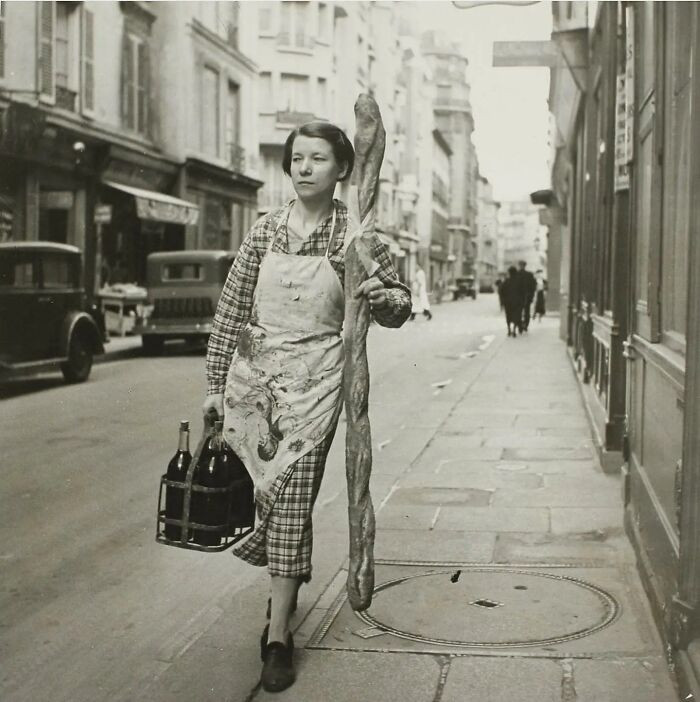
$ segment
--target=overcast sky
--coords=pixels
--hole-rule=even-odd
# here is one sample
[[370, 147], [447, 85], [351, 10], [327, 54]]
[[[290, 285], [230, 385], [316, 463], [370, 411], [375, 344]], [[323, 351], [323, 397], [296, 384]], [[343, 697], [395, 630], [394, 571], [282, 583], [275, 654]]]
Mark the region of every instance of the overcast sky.
[[543, 1], [528, 6], [488, 5], [459, 10], [446, 0], [436, 0], [432, 2], [414, 2], [412, 8], [422, 27], [443, 29], [455, 40], [460, 42], [470, 63], [471, 100], [475, 123], [473, 139], [477, 149], [481, 173], [493, 183], [495, 198], [502, 200], [527, 198], [530, 192], [548, 186], [550, 182], [547, 161], [549, 155], [548, 138], [549, 113], [547, 103], [550, 70], [546, 68], [492, 68], [492, 41], [523, 40], [548, 40], [551, 32], [551, 3]]

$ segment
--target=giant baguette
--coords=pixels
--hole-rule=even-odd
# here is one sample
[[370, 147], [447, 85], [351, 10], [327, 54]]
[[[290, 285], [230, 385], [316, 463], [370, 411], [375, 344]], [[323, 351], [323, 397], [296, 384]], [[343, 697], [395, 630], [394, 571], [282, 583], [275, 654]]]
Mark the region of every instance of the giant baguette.
[[[348, 598], [353, 610], [361, 611], [370, 607], [374, 586], [374, 557], [375, 517], [369, 487], [372, 464], [371, 434], [368, 414], [369, 374], [366, 350], [366, 340], [370, 314], [366, 297], [355, 298], [353, 293], [367, 277], [367, 271], [361, 260], [362, 249], [367, 253], [366, 241], [355, 237], [347, 247], [345, 258], [345, 360], [343, 386], [347, 422], [346, 445], [346, 474], [348, 489], [349, 534], [350, 542], [347, 587]], [[360, 219], [364, 221], [375, 205], [379, 175], [385, 147], [385, 132], [377, 104], [370, 95], [361, 94], [355, 105], [356, 125], [355, 146], [356, 156], [353, 181], [357, 187]]]

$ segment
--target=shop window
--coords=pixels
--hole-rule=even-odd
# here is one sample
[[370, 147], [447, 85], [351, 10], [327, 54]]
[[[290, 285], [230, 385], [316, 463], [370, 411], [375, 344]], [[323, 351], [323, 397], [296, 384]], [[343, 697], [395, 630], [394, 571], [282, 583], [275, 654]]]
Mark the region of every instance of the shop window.
[[211, 67], [205, 65], [202, 76], [202, 101], [201, 105], [202, 149], [205, 154], [215, 157], [219, 157], [219, 128], [220, 122], [219, 109], [219, 72]]
[[122, 119], [125, 127], [142, 134], [147, 135], [149, 131], [150, 112], [148, 102], [150, 87], [150, 50], [148, 38], [142, 36], [127, 30], [123, 35], [122, 54]]

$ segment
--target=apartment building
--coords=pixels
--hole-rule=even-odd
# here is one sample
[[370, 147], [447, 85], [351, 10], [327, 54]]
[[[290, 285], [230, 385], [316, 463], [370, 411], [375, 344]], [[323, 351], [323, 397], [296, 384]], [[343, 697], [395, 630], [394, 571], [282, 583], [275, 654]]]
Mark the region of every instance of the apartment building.
[[498, 258], [499, 226], [498, 214], [500, 207], [500, 203], [494, 199], [492, 185], [485, 176], [480, 176], [477, 181], [477, 207], [475, 241], [476, 245], [476, 258], [475, 271], [479, 290], [483, 292], [490, 292], [494, 290], [494, 284], [500, 271]]

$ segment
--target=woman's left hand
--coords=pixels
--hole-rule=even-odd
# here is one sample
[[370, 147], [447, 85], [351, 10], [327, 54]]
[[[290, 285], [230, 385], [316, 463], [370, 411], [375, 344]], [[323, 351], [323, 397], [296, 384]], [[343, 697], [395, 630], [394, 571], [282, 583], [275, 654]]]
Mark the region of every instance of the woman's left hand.
[[360, 284], [355, 292], [355, 297], [358, 298], [364, 295], [368, 300], [371, 308], [374, 309], [383, 307], [387, 301], [386, 289], [383, 283], [375, 277], [372, 277]]

